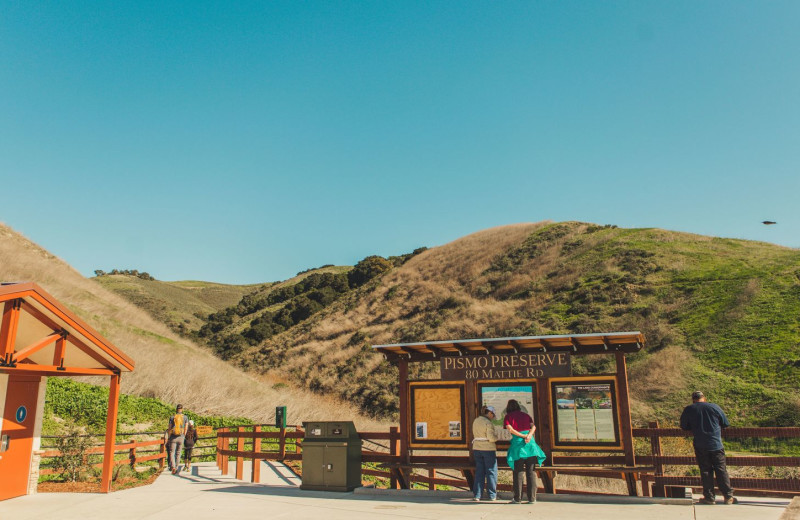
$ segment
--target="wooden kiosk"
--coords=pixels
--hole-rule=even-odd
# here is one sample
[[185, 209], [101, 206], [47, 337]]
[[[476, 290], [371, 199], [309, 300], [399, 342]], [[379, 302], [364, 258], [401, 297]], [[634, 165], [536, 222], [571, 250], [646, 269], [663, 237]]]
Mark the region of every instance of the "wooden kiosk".
[[[409, 479], [403, 477], [416, 468], [441, 468], [460, 469], [471, 484], [472, 453], [468, 457], [452, 455], [453, 450], [469, 450], [472, 438], [470, 428], [482, 405], [492, 404], [498, 411], [498, 422], [501, 426], [508, 398], [515, 398], [533, 418], [537, 426], [535, 438], [549, 458], [538, 471], [547, 492], [554, 492], [553, 478], [558, 471], [596, 476], [620, 475], [626, 480], [630, 495], [637, 495], [636, 478], [637, 472], [630, 412], [625, 354], [640, 351], [645, 344], [641, 332], [616, 332], [611, 333], [494, 338], [379, 345], [373, 347], [399, 368], [400, 416], [400, 462], [397, 466], [399, 487], [408, 487]], [[572, 375], [572, 356], [614, 355], [616, 373], [595, 375]], [[408, 381], [410, 362], [439, 362], [441, 380]], [[414, 450], [451, 450], [444, 455], [415, 455]], [[498, 452], [505, 447], [499, 443]]]
[[47, 376], [109, 376], [110, 386], [101, 486], [103, 492], [110, 492], [116, 430], [120, 380], [121, 373], [133, 371], [134, 362], [35, 283], [0, 284], [0, 302], [4, 306], [0, 326], [0, 456], [0, 500], [6, 499], [34, 492], [38, 477], [38, 458], [34, 453], [39, 450]]

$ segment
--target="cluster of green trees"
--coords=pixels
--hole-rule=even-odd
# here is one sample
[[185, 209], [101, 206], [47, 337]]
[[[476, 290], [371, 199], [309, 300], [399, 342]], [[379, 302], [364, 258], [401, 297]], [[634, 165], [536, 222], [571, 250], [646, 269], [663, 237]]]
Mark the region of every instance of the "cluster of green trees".
[[[324, 308], [349, 291], [363, 285], [372, 279], [392, 269], [393, 264], [385, 258], [373, 255], [361, 260], [351, 271], [344, 273], [313, 273], [295, 284], [281, 287], [266, 294], [256, 292], [245, 295], [235, 307], [230, 307], [208, 316], [207, 322], [199, 331], [200, 337], [208, 338], [222, 331], [239, 317], [244, 317], [258, 313], [269, 307], [283, 304], [278, 310], [263, 312], [249, 322], [249, 326], [240, 335], [249, 344], [254, 345], [307, 319], [315, 313]], [[244, 346], [240, 340], [225, 338], [218, 344], [217, 351], [224, 357], [229, 357]]]
[[[205, 323], [198, 332], [198, 336], [206, 340], [220, 357], [228, 359], [245, 349], [249, 345], [255, 345], [300, 323], [331, 304], [345, 294], [358, 288], [427, 249], [423, 247], [411, 253], [387, 259], [376, 255], [368, 256], [357, 263], [350, 271], [343, 273], [312, 273], [295, 284], [282, 286], [267, 292], [258, 291], [245, 295], [236, 306], [230, 307], [208, 316]], [[242, 319], [252, 317], [247, 327], [239, 333], [225, 334], [225, 329]]]
[[325, 264], [321, 266], [316, 268], [311, 268], [297, 272], [297, 276], [310, 272], [330, 267], [334, 267], [334, 264]]
[[125, 269], [121, 270], [117, 269], [112, 269], [109, 273], [99, 269], [94, 271], [95, 276], [99, 277], [109, 275], [123, 275], [134, 276], [146, 280], [157, 280], [148, 273], [143, 271], [141, 272], [135, 269]]

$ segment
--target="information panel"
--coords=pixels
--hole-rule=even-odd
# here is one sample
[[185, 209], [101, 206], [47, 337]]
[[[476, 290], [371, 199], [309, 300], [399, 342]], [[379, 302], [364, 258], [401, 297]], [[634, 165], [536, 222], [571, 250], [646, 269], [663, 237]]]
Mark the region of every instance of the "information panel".
[[[482, 406], [493, 406], [496, 411], [496, 418], [492, 421], [498, 428], [498, 439], [508, 441], [512, 438], [510, 433], [503, 428], [507, 404], [510, 399], [516, 400], [520, 405], [522, 411], [534, 418], [534, 424], [537, 424], [536, 387], [534, 382], [502, 381], [488, 383], [484, 382], [478, 382], [479, 401]], [[536, 435], [538, 439], [538, 429]]]
[[554, 447], [592, 447], [615, 448], [621, 447], [615, 377], [601, 377], [599, 378], [573, 378], [551, 381], [554, 433]]
[[450, 448], [466, 446], [465, 417], [465, 391], [464, 384], [451, 383], [439, 384], [428, 382], [410, 382], [411, 434], [410, 447], [423, 447], [427, 448], [444, 447]]

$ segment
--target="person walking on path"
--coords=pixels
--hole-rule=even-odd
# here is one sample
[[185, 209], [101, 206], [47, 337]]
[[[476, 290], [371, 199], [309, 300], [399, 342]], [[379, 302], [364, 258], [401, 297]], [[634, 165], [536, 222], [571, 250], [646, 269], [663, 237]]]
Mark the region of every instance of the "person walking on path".
[[519, 404], [516, 400], [512, 399], [507, 402], [504, 426], [512, 435], [510, 444], [507, 454], [507, 463], [512, 470], [513, 480], [513, 499], [511, 503], [516, 504], [521, 503], [522, 489], [522, 474], [526, 474], [527, 490], [527, 499], [529, 503], [536, 503], [537, 480], [534, 469], [537, 463], [541, 465], [546, 459], [546, 455], [533, 438], [535, 427], [532, 417], [522, 411]]
[[191, 467], [191, 462], [192, 452], [198, 438], [198, 434], [193, 420], [189, 420], [184, 442], [185, 454], [185, 460], [184, 469], [188, 471]]
[[485, 406], [478, 417], [474, 420], [472, 427], [473, 439], [472, 444], [474, 457], [476, 466], [473, 490], [475, 501], [480, 501], [485, 482], [486, 498], [490, 501], [495, 501], [497, 492], [497, 478], [498, 474], [496, 450], [497, 435], [492, 420], [496, 417], [493, 406]]
[[178, 404], [176, 408], [176, 413], [170, 417], [167, 431], [168, 439], [167, 445], [168, 455], [168, 462], [169, 468], [172, 474], [178, 473], [180, 466], [182, 449], [188, 424], [188, 420], [184, 414], [182, 405]]
[[714, 476], [716, 475], [717, 486], [724, 497], [724, 504], [734, 504], [738, 502], [734, 496], [726, 466], [726, 457], [721, 438], [721, 429], [729, 427], [729, 421], [720, 407], [707, 401], [702, 391], [695, 391], [692, 395], [692, 403], [683, 410], [680, 420], [680, 426], [683, 430], [692, 431], [694, 438], [693, 443], [697, 462], [700, 469], [704, 497], [698, 502], [711, 505], [715, 504]]

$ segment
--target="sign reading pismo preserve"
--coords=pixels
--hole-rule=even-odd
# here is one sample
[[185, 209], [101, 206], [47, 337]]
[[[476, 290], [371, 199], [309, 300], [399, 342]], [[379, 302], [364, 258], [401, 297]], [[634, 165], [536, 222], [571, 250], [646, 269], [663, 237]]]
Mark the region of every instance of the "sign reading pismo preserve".
[[441, 380], [510, 379], [526, 379], [548, 377], [566, 377], [571, 376], [571, 358], [568, 352], [550, 353], [494, 354], [478, 356], [450, 356], [441, 358]]

